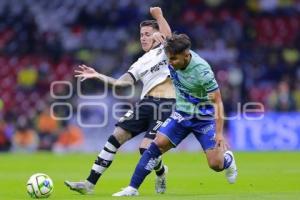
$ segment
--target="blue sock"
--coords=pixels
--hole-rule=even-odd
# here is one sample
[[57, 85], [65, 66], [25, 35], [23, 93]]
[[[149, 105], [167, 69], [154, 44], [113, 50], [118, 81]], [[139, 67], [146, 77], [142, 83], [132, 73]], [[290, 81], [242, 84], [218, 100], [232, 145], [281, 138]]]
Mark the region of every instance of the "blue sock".
[[225, 153], [224, 156], [224, 167], [222, 168], [227, 169], [231, 164], [233, 159], [231, 155], [227, 153]]
[[159, 161], [159, 159], [158, 159], [161, 154], [160, 150], [154, 142], [153, 141], [147, 151], [144, 152], [142, 156], [137, 165], [133, 175], [131, 179], [130, 186], [134, 187], [134, 188], [138, 189], [148, 174], [152, 171]]

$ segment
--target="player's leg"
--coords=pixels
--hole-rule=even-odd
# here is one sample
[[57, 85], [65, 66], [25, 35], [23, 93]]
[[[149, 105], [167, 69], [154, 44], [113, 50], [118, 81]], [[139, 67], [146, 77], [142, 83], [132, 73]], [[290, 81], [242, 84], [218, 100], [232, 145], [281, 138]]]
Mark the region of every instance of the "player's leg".
[[132, 138], [132, 134], [129, 132], [120, 127], [116, 127], [113, 134], [109, 137], [104, 147], [99, 154], [93, 165], [89, 176], [87, 179], [90, 182], [94, 185], [96, 184], [100, 177], [104, 172], [110, 166], [114, 159], [116, 153], [122, 144], [123, 144], [127, 141]]
[[134, 111], [130, 110], [121, 118], [117, 124], [113, 134], [109, 138], [104, 147], [99, 154], [93, 165], [89, 175], [86, 181], [76, 182], [65, 181], [65, 184], [72, 190], [74, 190], [82, 194], [88, 194], [93, 192], [94, 187], [103, 173], [104, 173], [107, 168], [109, 168], [119, 147], [128, 140], [132, 138], [141, 133], [146, 131], [148, 127], [147, 116], [142, 110], [144, 109], [142, 105], [134, 108]]
[[[224, 152], [224, 160], [226, 160], [227, 165], [224, 164], [225, 173], [227, 181], [231, 184], [235, 183], [238, 174], [237, 167], [234, 156], [232, 151], [228, 150]], [[232, 160], [230, 164], [229, 160]]]
[[[152, 141], [155, 137], [158, 130], [162, 124], [171, 114], [173, 110], [173, 108], [175, 104], [175, 99], [163, 98], [156, 98], [149, 96], [145, 102], [146, 104], [145, 109], [146, 114], [147, 112], [147, 116], [149, 124], [148, 128], [143, 140], [140, 146], [140, 150], [141, 156], [145, 150], [149, 147]], [[160, 156], [157, 164], [154, 168], [154, 170], [156, 174], [155, 185], [155, 189], [156, 193], [164, 193], [166, 190], [166, 182], [167, 166], [164, 165], [162, 160]]]
[[[166, 176], [168, 168], [163, 163], [161, 155], [159, 158], [158, 156], [157, 164], [154, 168], [155, 174], [156, 172], [155, 185], [155, 189], [156, 193], [163, 194], [166, 190]], [[158, 129], [159, 129], [163, 122], [159, 120], [156, 120], [152, 119], [148, 130], [140, 146], [140, 150], [141, 154], [142, 155], [144, 151], [146, 151], [155, 137], [157, 133]], [[153, 118], [154, 118], [154, 116], [150, 116]]]
[[146, 176], [150, 174], [159, 161], [159, 157], [165, 152], [172, 148], [174, 146], [173, 145], [167, 137], [163, 135], [159, 134], [158, 134], [155, 139], [151, 144], [149, 148], [144, 152], [136, 167], [135, 171], [131, 179], [130, 184], [129, 186], [125, 188], [121, 191], [114, 194], [112, 195], [115, 196], [134, 196], [138, 195], [138, 189], [146, 177]]
[[[172, 99], [166, 98], [160, 98], [160, 102], [159, 100], [158, 105], [157, 114], [158, 112], [157, 120], [153, 125], [153, 127], [151, 131], [153, 133], [157, 133], [157, 132], [163, 123], [164, 122], [170, 117], [172, 113], [175, 109], [175, 106], [176, 100], [171, 98]], [[167, 182], [166, 176], [168, 172], [168, 166], [164, 165], [162, 160], [158, 162], [158, 164], [154, 168], [156, 175], [157, 175], [155, 181], [155, 189], [156, 193], [165, 193], [167, 186], [166, 184]]]
[[[154, 168], [156, 174], [155, 185], [155, 189], [156, 193], [163, 194], [166, 190], [166, 176], [168, 172], [168, 168], [167, 166], [163, 164], [162, 158], [161, 155], [158, 159], [157, 164]], [[153, 140], [146, 137], [142, 140], [142, 142], [140, 146], [140, 150], [141, 156], [147, 150]]]
[[[146, 177], [154, 168], [158, 162], [158, 158], [164, 153], [177, 145], [189, 134], [190, 130], [187, 130], [182, 123], [170, 117], [163, 124], [160, 128], [158, 133], [148, 149], [144, 152], [136, 167], [136, 168], [130, 182], [130, 185], [121, 191], [117, 193], [113, 194], [113, 196], [133, 196], [138, 194], [137, 190], [140, 186]], [[180, 114], [176, 113], [176, 117]]]
[[208, 164], [210, 168], [217, 172], [223, 171], [224, 169], [224, 162], [225, 164], [224, 157], [224, 152], [220, 147], [216, 146], [214, 148], [206, 149], [205, 152]]
[[235, 183], [238, 173], [237, 172], [237, 168], [234, 157], [232, 151], [226, 150], [228, 151], [224, 151], [223, 148], [217, 147], [213, 148], [215, 149], [210, 149], [205, 151], [209, 166], [214, 170], [218, 172], [221, 171], [225, 170], [225, 174], [228, 182], [232, 184], [233, 183]]
[[[158, 130], [165, 120], [169, 118], [173, 111], [175, 106], [175, 99], [163, 98], [151, 98], [153, 99], [148, 99], [152, 101], [152, 105], [154, 105], [154, 109], [151, 109], [151, 112], [149, 112], [149, 119], [150, 123], [149, 127], [141, 144], [140, 149], [141, 154], [149, 147], [152, 141], [155, 137]], [[163, 164], [162, 157], [159, 157], [157, 164], [154, 168], [155, 174], [156, 172], [155, 185], [155, 189], [156, 193], [161, 194], [165, 193], [167, 186], [167, 178], [168, 168], [167, 166]]]
[[132, 136], [132, 134], [120, 127], [116, 127], [113, 134], [109, 137], [104, 147], [100, 152], [95, 161], [93, 165], [89, 175], [86, 181], [73, 182], [69, 181], [65, 181], [65, 183], [70, 189], [78, 192], [82, 194], [89, 194], [93, 192], [94, 187], [98, 181], [100, 177], [111, 164], [113, 162], [115, 155], [118, 150], [120, 146], [130, 139]]
[[194, 134], [200, 143], [206, 155], [209, 167], [215, 171], [218, 172], [225, 170], [226, 177], [229, 183], [234, 183], [236, 179], [237, 175], [237, 168], [236, 166], [234, 157], [232, 152], [227, 150], [220, 146], [217, 146], [215, 140], [215, 124], [212, 120], [212, 122], [207, 122], [203, 123], [198, 127], [194, 130]]
[[[142, 141], [140, 145], [139, 151], [140, 149], [140, 154], [143, 155], [143, 154], [150, 146], [153, 140], [154, 139], [150, 139], [146, 137], [142, 140]], [[162, 176], [164, 174], [165, 170], [162, 159], [161, 158], [160, 156], [158, 164], [154, 167], [155, 172], [157, 176]]]

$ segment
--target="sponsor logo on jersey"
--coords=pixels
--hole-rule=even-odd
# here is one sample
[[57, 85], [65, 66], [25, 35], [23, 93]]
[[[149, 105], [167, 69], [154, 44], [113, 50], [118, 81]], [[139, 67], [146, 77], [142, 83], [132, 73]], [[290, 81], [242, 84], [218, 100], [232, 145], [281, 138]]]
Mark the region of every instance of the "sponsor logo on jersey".
[[167, 60], [164, 60], [158, 63], [152, 67], [151, 68], [150, 70], [152, 74], [153, 73], [159, 71], [161, 66], [166, 65], [167, 64]]

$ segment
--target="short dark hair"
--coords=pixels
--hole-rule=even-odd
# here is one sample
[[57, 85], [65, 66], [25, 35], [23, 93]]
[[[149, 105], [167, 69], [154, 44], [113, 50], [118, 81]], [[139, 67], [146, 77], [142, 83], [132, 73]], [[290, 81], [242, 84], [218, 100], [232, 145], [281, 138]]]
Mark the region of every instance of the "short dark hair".
[[142, 21], [140, 24], [140, 29], [142, 27], [149, 26], [153, 28], [154, 29], [159, 30], [159, 26], [156, 20], [144, 20], [146, 21]]
[[185, 34], [179, 34], [173, 33], [172, 36], [167, 38], [165, 44], [164, 43], [164, 48], [165, 52], [167, 52], [173, 54], [178, 54], [184, 52], [185, 50], [189, 50], [191, 47], [191, 41], [189, 37]]

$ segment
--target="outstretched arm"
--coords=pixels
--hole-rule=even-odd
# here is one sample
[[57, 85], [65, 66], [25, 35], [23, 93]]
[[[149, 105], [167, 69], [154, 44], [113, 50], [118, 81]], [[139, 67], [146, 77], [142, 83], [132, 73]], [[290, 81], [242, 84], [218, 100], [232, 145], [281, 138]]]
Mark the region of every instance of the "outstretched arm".
[[152, 16], [157, 22], [159, 26], [159, 31], [166, 37], [170, 37], [172, 34], [171, 29], [168, 23], [164, 17], [162, 11], [160, 7], [151, 7], [150, 9], [150, 13]]
[[109, 84], [113, 86], [118, 86], [123, 87], [130, 86], [134, 84], [134, 81], [132, 77], [127, 73], [123, 74], [120, 78], [116, 79], [99, 73], [92, 68], [85, 65], [78, 65], [79, 69], [75, 70], [75, 77], [79, 78], [82, 82], [83, 81], [87, 79], [94, 78], [98, 79], [103, 82]]

